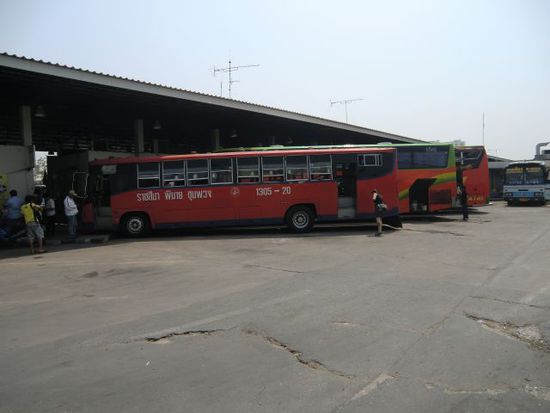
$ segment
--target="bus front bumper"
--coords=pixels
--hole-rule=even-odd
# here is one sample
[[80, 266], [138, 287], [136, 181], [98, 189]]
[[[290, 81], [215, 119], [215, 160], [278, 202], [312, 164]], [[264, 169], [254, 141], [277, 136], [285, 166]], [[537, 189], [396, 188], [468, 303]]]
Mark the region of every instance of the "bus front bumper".
[[543, 202], [545, 199], [543, 192], [526, 192], [516, 193], [504, 192], [504, 200], [510, 202]]

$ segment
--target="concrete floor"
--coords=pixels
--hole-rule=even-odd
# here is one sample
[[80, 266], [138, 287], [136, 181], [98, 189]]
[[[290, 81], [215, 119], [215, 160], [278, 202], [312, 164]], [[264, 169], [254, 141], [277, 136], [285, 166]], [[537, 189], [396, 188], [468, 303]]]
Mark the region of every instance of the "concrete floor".
[[301, 237], [275, 229], [203, 231], [192, 235], [170, 234], [139, 240], [115, 240], [108, 243], [51, 247], [48, 254], [29, 256], [24, 249], [0, 251], [0, 412], [466, 412], [549, 412], [550, 404], [550, 207], [513, 207], [498, 204], [482, 208], [466, 224], [456, 216], [405, 222], [404, 230], [373, 238], [374, 228], [323, 228]]

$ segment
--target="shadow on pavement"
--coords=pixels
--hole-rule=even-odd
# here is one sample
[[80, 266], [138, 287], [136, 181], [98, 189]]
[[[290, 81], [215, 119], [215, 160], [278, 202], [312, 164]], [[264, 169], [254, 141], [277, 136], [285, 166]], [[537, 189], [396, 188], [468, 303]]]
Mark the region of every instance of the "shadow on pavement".
[[14, 241], [0, 243], [0, 259], [7, 258], [12, 258], [22, 256], [33, 256], [38, 257], [51, 252], [63, 251], [75, 249], [87, 248], [95, 246], [105, 245], [113, 236], [113, 234], [106, 233], [84, 234], [80, 234], [76, 240], [68, 241], [66, 229], [62, 226], [59, 226], [56, 230], [55, 236], [46, 237], [44, 240], [44, 247], [47, 252], [31, 254], [29, 250], [28, 243], [26, 235]]
[[[374, 238], [377, 228], [375, 222], [343, 222], [327, 224], [317, 224], [311, 232], [303, 234], [290, 233], [286, 228], [277, 226], [208, 228], [197, 228], [170, 230], [157, 230], [142, 238], [125, 238], [116, 233], [104, 233], [80, 234], [76, 241], [69, 244], [66, 240], [66, 233], [63, 228], [56, 232], [56, 236], [52, 238], [46, 238], [45, 247], [48, 251], [46, 254], [54, 252], [88, 248], [110, 244], [116, 244], [134, 242], [166, 241], [176, 239], [210, 238], [215, 239], [239, 239], [285, 237], [300, 238], [345, 236], [364, 235]], [[461, 215], [456, 212], [452, 213], [402, 216], [405, 225], [462, 221]], [[31, 255], [26, 242], [13, 246], [0, 246], [0, 259]], [[388, 236], [400, 230], [385, 225], [383, 236]], [[470, 215], [482, 215], [488, 213], [470, 209]], [[37, 258], [42, 254], [34, 254]]]

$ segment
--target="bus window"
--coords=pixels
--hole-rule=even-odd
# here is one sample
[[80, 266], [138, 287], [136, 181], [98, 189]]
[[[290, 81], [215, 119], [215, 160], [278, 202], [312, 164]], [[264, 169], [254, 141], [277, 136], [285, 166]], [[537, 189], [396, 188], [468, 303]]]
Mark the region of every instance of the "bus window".
[[310, 177], [312, 181], [319, 181], [332, 180], [332, 164], [330, 155], [310, 155], [309, 159], [310, 161]]
[[104, 175], [113, 175], [117, 173], [117, 165], [115, 164], [113, 165], [103, 165], [101, 168], [101, 174]]
[[286, 161], [286, 165], [287, 181], [303, 181], [308, 180], [308, 175], [307, 156], [287, 156]]
[[280, 183], [284, 182], [284, 162], [283, 157], [262, 157], [263, 183]]
[[397, 153], [398, 157], [398, 165], [399, 169], [409, 169], [413, 168], [412, 157], [412, 152], [404, 151], [399, 148]]
[[445, 168], [448, 164], [449, 158], [448, 147], [424, 146], [419, 147], [412, 147], [408, 148], [404, 147], [399, 147], [397, 151], [398, 157], [398, 165], [399, 169], [418, 169]]
[[238, 183], [259, 183], [259, 159], [256, 157], [251, 157], [249, 158], [237, 158], [237, 169]]
[[382, 164], [381, 155], [379, 154], [361, 154], [363, 155], [358, 155], [358, 160], [359, 166], [368, 167], [381, 166]]
[[143, 163], [137, 164], [138, 178], [138, 188], [156, 188], [160, 187], [160, 164], [157, 162], [152, 162], [150, 163]]
[[448, 165], [448, 156], [446, 153], [438, 152], [419, 152], [417, 153], [413, 153], [413, 160], [415, 168], [442, 168]]
[[224, 159], [211, 159], [211, 184], [233, 184], [233, 172], [232, 159], [226, 158]]
[[199, 160], [189, 160], [187, 163], [187, 168], [188, 186], [201, 186], [209, 184], [209, 178], [208, 161], [205, 159], [201, 159]]
[[185, 186], [185, 161], [167, 161], [163, 163], [163, 187], [181, 187]]

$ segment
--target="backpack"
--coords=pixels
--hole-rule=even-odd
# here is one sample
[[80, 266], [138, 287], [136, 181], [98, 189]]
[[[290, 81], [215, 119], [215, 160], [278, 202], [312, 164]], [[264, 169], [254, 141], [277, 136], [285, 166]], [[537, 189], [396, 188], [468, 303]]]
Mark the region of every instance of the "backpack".
[[379, 194], [377, 194], [377, 198], [381, 201], [380, 202], [376, 204], [377, 209], [382, 212], [388, 211], [387, 210], [387, 206], [384, 202], [382, 196]]

